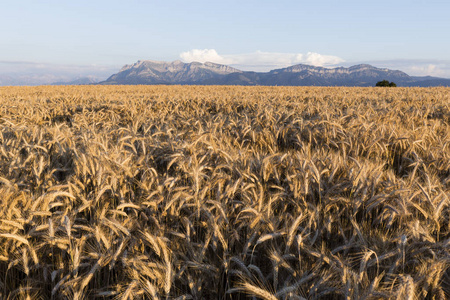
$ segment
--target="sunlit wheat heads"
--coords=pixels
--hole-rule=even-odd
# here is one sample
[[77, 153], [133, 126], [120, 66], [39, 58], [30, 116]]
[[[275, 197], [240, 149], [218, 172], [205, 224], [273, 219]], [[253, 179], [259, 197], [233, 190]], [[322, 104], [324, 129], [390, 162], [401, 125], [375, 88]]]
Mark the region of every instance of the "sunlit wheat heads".
[[445, 299], [450, 297], [450, 231], [450, 101], [448, 88], [376, 88], [173, 86], [44, 86], [40, 87], [1, 87], [0, 95], [0, 299]]

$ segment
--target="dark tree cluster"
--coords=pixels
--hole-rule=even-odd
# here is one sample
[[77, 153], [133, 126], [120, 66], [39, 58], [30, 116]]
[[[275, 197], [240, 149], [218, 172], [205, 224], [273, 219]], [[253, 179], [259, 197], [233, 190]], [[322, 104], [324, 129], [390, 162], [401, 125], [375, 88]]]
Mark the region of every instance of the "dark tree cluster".
[[394, 87], [398, 86], [393, 82], [390, 82], [387, 80], [383, 80], [376, 83], [377, 88], [378, 87]]

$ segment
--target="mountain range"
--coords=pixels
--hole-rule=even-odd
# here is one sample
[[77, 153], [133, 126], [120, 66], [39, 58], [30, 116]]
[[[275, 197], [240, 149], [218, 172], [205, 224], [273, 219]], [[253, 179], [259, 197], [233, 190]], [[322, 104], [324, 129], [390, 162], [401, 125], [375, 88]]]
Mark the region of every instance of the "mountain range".
[[209, 62], [201, 63], [197, 62], [185, 63], [180, 61], [168, 62], [145, 60], [130, 65], [126, 65], [117, 73], [99, 84], [157, 84], [208, 85], [236, 85], [299, 86], [373, 86], [379, 81], [384, 80], [393, 81], [399, 86], [418, 86], [422, 87], [439, 86], [450, 86], [450, 79], [427, 76], [423, 77], [411, 76], [401, 71], [375, 67], [367, 64], [361, 64], [349, 67], [327, 68], [300, 64], [284, 68], [276, 69], [266, 72], [259, 72], [243, 71], [229, 66]]

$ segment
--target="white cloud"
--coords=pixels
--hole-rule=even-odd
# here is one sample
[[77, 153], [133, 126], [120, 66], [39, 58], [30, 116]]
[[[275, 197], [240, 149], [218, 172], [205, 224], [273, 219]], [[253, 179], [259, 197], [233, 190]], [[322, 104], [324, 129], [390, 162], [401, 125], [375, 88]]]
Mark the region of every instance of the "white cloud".
[[216, 50], [212, 49], [194, 49], [189, 51], [180, 53], [180, 57], [181, 59], [186, 62], [192, 62], [194, 61], [203, 63], [206, 62], [213, 62], [221, 64], [231, 64], [232, 62], [231, 60], [219, 55]]
[[433, 64], [426, 64], [424, 65], [413, 65], [404, 70], [406, 71], [406, 72], [411, 74], [423, 76], [429, 75], [438, 76], [445, 76], [445, 71], [438, 67], [437, 65]]
[[196, 61], [201, 62], [212, 62], [234, 66], [243, 70], [262, 71], [266, 71], [277, 68], [281, 68], [298, 64], [309, 64], [317, 66], [326, 66], [335, 65], [345, 61], [344, 60], [336, 56], [317, 54], [319, 53], [309, 52], [305, 54], [299, 53], [288, 53], [268, 52], [258, 51], [250, 53], [234, 54], [226, 54], [222, 55], [218, 54], [216, 50], [212, 49], [194, 49], [189, 51], [181, 53], [180, 57], [183, 61], [188, 62]]
[[305, 58], [305, 63], [317, 66], [336, 65], [340, 63], [344, 62], [344, 60], [338, 57], [329, 55], [323, 55], [316, 53], [312, 52], [308, 52]]
[[[373, 65], [377, 67], [381, 67], [396, 70], [400, 70], [406, 73], [411, 76], [432, 76], [437, 77], [450, 78], [450, 61], [444, 60], [438, 60], [416, 59], [400, 59], [396, 60], [371, 61], [359, 62], [360, 63], [368, 63]], [[345, 65], [352, 65], [350, 62]]]

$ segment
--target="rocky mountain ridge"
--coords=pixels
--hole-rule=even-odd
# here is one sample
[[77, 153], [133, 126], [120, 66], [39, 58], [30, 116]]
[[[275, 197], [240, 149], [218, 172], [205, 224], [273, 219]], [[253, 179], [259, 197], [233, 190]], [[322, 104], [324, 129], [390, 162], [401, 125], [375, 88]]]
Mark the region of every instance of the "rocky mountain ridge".
[[195, 62], [191, 63], [184, 63], [178, 60], [173, 62], [166, 62], [146, 60], [147, 61], [139, 61], [132, 65], [126, 65], [118, 73], [111, 76], [106, 82], [109, 84], [164, 84], [202, 84], [203, 81], [229, 74], [243, 72], [239, 70], [225, 65], [208, 62], [204, 63]]
[[179, 61], [168, 62], [144, 60], [131, 65], [125, 65], [118, 73], [111, 76], [101, 84], [155, 84], [218, 85], [257, 85], [304, 86], [374, 86], [378, 81], [385, 80], [393, 81], [399, 86], [450, 86], [450, 79], [432, 77], [428, 76], [424, 77], [410, 76], [402, 71], [376, 67], [366, 64], [355, 65], [347, 68], [343, 67], [329, 68], [300, 64], [284, 68], [276, 69], [266, 72], [257, 72], [243, 71], [229, 66], [209, 62], [201, 63], [197, 62], [185, 63]]

